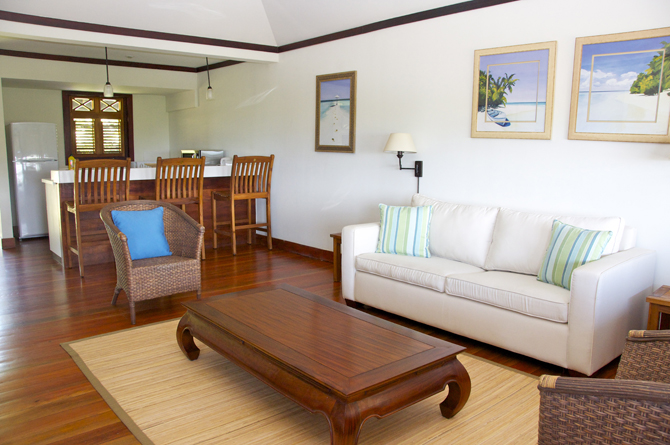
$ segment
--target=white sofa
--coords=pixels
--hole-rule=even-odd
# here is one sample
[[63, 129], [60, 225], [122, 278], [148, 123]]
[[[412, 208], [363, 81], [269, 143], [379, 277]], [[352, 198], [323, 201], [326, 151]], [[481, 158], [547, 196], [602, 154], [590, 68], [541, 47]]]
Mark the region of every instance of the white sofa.
[[[643, 329], [645, 325], [645, 297], [651, 294], [656, 260], [654, 251], [635, 247], [636, 231], [624, 225], [623, 218], [578, 217], [520, 212], [504, 208], [453, 204], [442, 202], [417, 194], [412, 197], [411, 206], [433, 205], [433, 213], [430, 228], [430, 258], [375, 253], [380, 227], [378, 222], [344, 227], [342, 233], [342, 290], [344, 298], [588, 375], [592, 374], [621, 354], [629, 329]], [[600, 259], [586, 264], [574, 270], [570, 290], [536, 280], [550, 239], [554, 219], [575, 226], [592, 230], [611, 230], [613, 234]]]

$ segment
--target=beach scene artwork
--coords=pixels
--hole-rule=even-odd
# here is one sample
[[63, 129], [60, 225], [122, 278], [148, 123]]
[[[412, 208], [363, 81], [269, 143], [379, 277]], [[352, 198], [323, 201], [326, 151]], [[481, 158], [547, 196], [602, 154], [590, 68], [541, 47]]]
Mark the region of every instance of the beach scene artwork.
[[351, 79], [340, 79], [321, 82], [320, 115], [320, 132], [319, 145], [349, 146], [350, 103]]
[[342, 152], [353, 153], [355, 149], [355, 117], [356, 85], [356, 71], [347, 72], [317, 76], [316, 89], [316, 151], [331, 152]]
[[477, 117], [477, 131], [544, 132], [547, 90], [547, 76], [549, 49], [542, 50], [484, 56], [480, 58], [480, 92]]
[[579, 67], [579, 84], [575, 131], [577, 133], [621, 134], [630, 135], [668, 135], [670, 119], [670, 35], [631, 40], [584, 44], [581, 51], [581, 63]]
[[471, 137], [550, 139], [553, 96], [553, 88], [556, 42], [539, 43], [488, 49], [475, 51], [475, 64]]

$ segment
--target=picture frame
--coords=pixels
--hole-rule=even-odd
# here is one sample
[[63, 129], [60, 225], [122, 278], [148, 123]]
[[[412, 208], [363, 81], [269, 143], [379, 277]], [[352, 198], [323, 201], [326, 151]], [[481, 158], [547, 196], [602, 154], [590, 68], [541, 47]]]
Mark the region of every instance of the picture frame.
[[316, 127], [315, 152], [331, 152], [354, 153], [355, 149], [356, 96], [356, 71], [338, 73], [316, 76]]
[[632, 142], [670, 143], [670, 28], [659, 28], [650, 30], [577, 38], [574, 61], [568, 139]]
[[555, 65], [557, 41], [546, 42], [485, 49], [475, 51], [471, 132], [471, 137], [476, 138], [545, 139], [551, 139], [554, 89]]

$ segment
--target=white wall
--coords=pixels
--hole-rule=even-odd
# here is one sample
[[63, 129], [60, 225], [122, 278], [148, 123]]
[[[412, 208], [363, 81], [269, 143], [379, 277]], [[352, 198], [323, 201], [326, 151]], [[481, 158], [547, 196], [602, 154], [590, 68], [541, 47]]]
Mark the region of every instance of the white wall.
[[[49, 122], [57, 125], [57, 131], [59, 166], [65, 167], [63, 125], [62, 91], [58, 90], [23, 88], [3, 88], [3, 97], [4, 121], [5, 125], [14, 122]], [[166, 96], [152, 95], [133, 95], [133, 111], [135, 154], [135, 161], [141, 161], [154, 162], [158, 156], [169, 157], [169, 120], [166, 108]]]
[[169, 124], [169, 117], [166, 108], [166, 100], [165, 96], [146, 95], [133, 95], [134, 141], [135, 156], [133, 160], [140, 162], [155, 162], [157, 157], [161, 157], [165, 158], [170, 157]]
[[[0, 128], [0, 239], [8, 239], [13, 237], [12, 215], [12, 211], [10, 195], [10, 188], [8, 172], [8, 157], [5, 155], [6, 151], [6, 142], [5, 125], [1, 125]], [[0, 106], [0, 123], [4, 122], [4, 111], [2, 106]], [[3, 98], [3, 91], [0, 87], [0, 104], [2, 104]]]
[[[22, 121], [57, 123], [60, 166], [65, 167], [64, 155], [62, 101], [61, 90], [100, 91], [104, 80], [104, 66], [0, 56], [0, 80], [4, 86], [0, 90], [0, 122], [4, 123], [0, 132], [0, 237], [12, 238], [12, 215], [9, 197], [9, 184], [4, 127], [7, 123]], [[138, 160], [154, 160], [158, 156], [169, 156], [169, 121], [165, 94], [179, 94], [188, 90], [195, 91], [200, 77], [193, 73], [118, 67], [110, 67], [110, 73], [116, 93], [143, 93], [134, 95], [134, 119], [135, 155]], [[19, 85], [10, 87], [6, 84]]]
[[[661, 144], [572, 141], [567, 138], [575, 37], [650, 29], [669, 25], [670, 3], [665, 0], [638, 0], [634, 6], [624, 0], [561, 1], [527, 0], [426, 21], [280, 54], [278, 65], [243, 64], [211, 72], [216, 99], [206, 103], [202, 87], [200, 108], [169, 113], [171, 150], [186, 148], [195, 143], [228, 150], [232, 154], [275, 154], [272, 213], [275, 237], [323, 249], [331, 249], [330, 233], [340, 231], [344, 225], [377, 220], [377, 203], [408, 204], [417, 184], [411, 172], [397, 170], [397, 157], [381, 152], [390, 132], [410, 132], [420, 153], [403, 158], [408, 167], [416, 160], [425, 161], [421, 193], [453, 202], [501, 206], [549, 213], [620, 216], [639, 230], [638, 245], [659, 251], [656, 283], [670, 282], [670, 231], [666, 227], [670, 212], [670, 146]], [[548, 41], [558, 41], [553, 135], [550, 141], [487, 139], [470, 139], [474, 52], [478, 49]], [[355, 154], [314, 153], [315, 75], [354, 70], [358, 72], [357, 138]]]
[[59, 167], [64, 168], [65, 166], [64, 146], [62, 92], [57, 90], [18, 88], [2, 88], [3, 92], [4, 126], [16, 122], [43, 122], [56, 124]]

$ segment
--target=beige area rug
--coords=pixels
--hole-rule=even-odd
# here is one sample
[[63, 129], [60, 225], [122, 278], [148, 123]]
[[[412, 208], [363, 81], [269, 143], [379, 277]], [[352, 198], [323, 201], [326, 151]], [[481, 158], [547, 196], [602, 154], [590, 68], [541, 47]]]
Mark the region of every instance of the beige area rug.
[[[311, 413], [278, 393], [201, 343], [197, 342], [202, 351], [198, 360], [191, 362], [181, 352], [176, 341], [177, 319], [67, 343], [62, 345], [113, 410], [142, 444], [287, 444], [330, 444], [328, 424], [323, 415]], [[438, 405], [446, 396], [447, 392], [436, 395], [383, 419], [371, 418], [364, 423], [359, 440], [359, 445], [422, 444], [537, 444], [539, 397], [536, 378], [462, 353], [459, 358], [469, 372], [472, 382], [472, 393], [463, 410], [451, 419], [442, 418]]]

